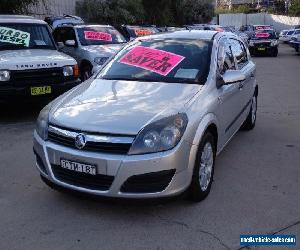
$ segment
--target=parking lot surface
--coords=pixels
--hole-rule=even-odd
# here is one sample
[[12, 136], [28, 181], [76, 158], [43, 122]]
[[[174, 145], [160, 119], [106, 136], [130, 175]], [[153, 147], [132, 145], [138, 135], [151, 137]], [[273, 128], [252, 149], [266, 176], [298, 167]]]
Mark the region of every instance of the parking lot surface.
[[[51, 190], [40, 179], [34, 164], [34, 156], [32, 150], [32, 134], [34, 127], [34, 121], [43, 104], [33, 103], [17, 104], [9, 103], [1, 104], [0, 113], [0, 249], [240, 249], [239, 240], [240, 234], [295, 234], [298, 240], [297, 244], [298, 250], [300, 245], [300, 68], [300, 54], [296, 54], [289, 46], [281, 45], [278, 58], [260, 57], [253, 58], [257, 64], [257, 78], [260, 84], [258, 121], [255, 129], [250, 132], [239, 132], [217, 159], [214, 183], [209, 197], [201, 203], [195, 204], [181, 198], [169, 200], [148, 201], [106, 200], [80, 197]], [[281, 247], [265, 247], [264, 249], [286, 249]], [[245, 249], [259, 249], [246, 247]]]

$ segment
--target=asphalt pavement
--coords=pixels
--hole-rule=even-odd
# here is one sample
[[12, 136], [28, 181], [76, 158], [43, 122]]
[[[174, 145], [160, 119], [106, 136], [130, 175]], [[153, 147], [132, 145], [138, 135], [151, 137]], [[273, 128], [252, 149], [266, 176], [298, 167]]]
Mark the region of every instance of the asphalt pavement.
[[[32, 150], [32, 134], [36, 117], [43, 104], [35, 103], [6, 103], [0, 105], [0, 249], [160, 249], [241, 249], [239, 242], [239, 234], [295, 234], [298, 240], [296, 249], [300, 249], [300, 55], [288, 46], [282, 45], [277, 58], [261, 57], [253, 58], [257, 64], [257, 78], [260, 84], [257, 126], [252, 132], [239, 132], [217, 159], [214, 183], [209, 197], [201, 203], [192, 203], [181, 197], [170, 200], [145, 201], [103, 200], [81, 197], [52, 190], [42, 183], [34, 166], [35, 162]], [[243, 249], [295, 249], [290, 247], [252, 247]]]

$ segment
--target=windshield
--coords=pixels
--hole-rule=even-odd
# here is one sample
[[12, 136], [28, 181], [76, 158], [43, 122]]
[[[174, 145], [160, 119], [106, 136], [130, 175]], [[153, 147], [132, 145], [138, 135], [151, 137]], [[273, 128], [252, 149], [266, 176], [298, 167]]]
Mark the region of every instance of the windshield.
[[116, 44], [125, 43], [126, 41], [124, 37], [116, 30], [112, 27], [93, 26], [89, 26], [87, 27], [77, 28], [77, 31], [80, 43], [84, 46], [95, 45]]
[[159, 32], [157, 28], [153, 27], [140, 27], [136, 26], [134, 27], [127, 27], [127, 29], [131, 38], [133, 38], [145, 36], [155, 34]]
[[286, 34], [288, 35], [292, 35], [294, 32], [295, 31], [290, 31]]
[[11, 49], [56, 49], [56, 48], [52, 40], [48, 29], [46, 25], [36, 24], [24, 24], [12, 23], [0, 23], [0, 50]]
[[266, 30], [262, 31], [256, 31], [253, 35], [251, 39], [258, 40], [278, 39], [277, 38], [275, 31], [271, 30]]
[[206, 82], [209, 70], [211, 53], [212, 41], [207, 41], [184, 39], [146, 39], [148, 40], [136, 41], [119, 52], [104, 68], [99, 75], [100, 78], [114, 80], [129, 80], [140, 81], [161, 82], [184, 83], [197, 83], [203, 84]]

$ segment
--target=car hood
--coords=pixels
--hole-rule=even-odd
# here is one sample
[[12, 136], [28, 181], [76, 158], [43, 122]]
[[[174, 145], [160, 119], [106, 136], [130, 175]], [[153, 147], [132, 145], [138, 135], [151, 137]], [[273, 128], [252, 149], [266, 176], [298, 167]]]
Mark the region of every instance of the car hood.
[[186, 103], [201, 89], [201, 85], [191, 84], [168, 83], [152, 82], [145, 82], [110, 80], [97, 79], [88, 81], [82, 84], [55, 100], [52, 104], [49, 119], [50, 124], [71, 129], [82, 131], [116, 134], [135, 135], [147, 124], [152, 121], [178, 112], [183, 110]]
[[11, 70], [16, 70], [33, 69], [44, 68], [61, 67], [67, 65], [73, 65], [77, 63], [73, 58], [55, 50], [35, 49], [28, 49], [26, 50], [10, 50], [0, 51], [0, 68]]
[[109, 57], [115, 54], [121, 49], [124, 47], [124, 44], [109, 44], [107, 45], [95, 45], [83, 46], [83, 49], [89, 52], [97, 55], [98, 56], [102, 56]]

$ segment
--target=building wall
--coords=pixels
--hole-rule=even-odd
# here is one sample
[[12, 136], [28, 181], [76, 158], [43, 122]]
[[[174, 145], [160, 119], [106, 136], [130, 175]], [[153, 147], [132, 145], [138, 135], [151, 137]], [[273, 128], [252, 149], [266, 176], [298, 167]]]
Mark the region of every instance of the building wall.
[[220, 14], [219, 17], [219, 24], [225, 26], [234, 26], [238, 28], [243, 25], [258, 25], [260, 24], [273, 25], [274, 29], [278, 31], [280, 31], [284, 29], [288, 29], [292, 28], [297, 25], [300, 25], [300, 17], [292, 17], [280, 15], [275, 15], [262, 13], [256, 14], [244, 14], [240, 13], [242, 14]]
[[31, 6], [30, 9], [30, 14], [37, 17], [42, 19], [46, 16], [53, 15], [60, 15], [64, 14], [75, 15], [75, 7], [77, 0], [40, 0], [40, 3], [36, 6]]

